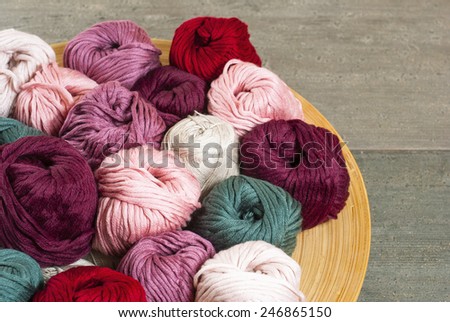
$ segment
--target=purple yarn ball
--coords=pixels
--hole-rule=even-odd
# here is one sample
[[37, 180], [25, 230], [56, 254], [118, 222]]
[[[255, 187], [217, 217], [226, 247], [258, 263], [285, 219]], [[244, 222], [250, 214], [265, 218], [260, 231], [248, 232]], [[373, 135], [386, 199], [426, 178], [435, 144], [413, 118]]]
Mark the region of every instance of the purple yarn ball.
[[205, 239], [194, 233], [189, 231], [171, 231], [152, 237], [146, 237], [137, 242], [127, 253], [121, 261], [118, 267], [118, 271], [128, 275], [138, 280], [143, 286], [146, 292], [147, 301], [152, 302], [185, 302], [194, 300], [195, 291], [193, 281], [194, 276], [206, 260], [214, 256], [215, 252], [211, 243]]
[[349, 194], [348, 190], [350, 179], [342, 152], [339, 138], [326, 129], [297, 120], [273, 120], [257, 126], [241, 138], [241, 174], [265, 180], [286, 190], [297, 200], [302, 204], [303, 230], [311, 228], [330, 219], [336, 219], [338, 214], [344, 207]]
[[203, 112], [206, 104], [205, 100], [207, 91], [207, 85], [205, 81], [198, 77], [172, 66], [164, 66], [151, 71], [137, 82], [133, 88], [157, 108], [166, 123], [167, 127], [171, 126], [182, 119], [192, 114], [196, 111]]
[[23, 137], [12, 143], [0, 146], [0, 169], [1, 173], [0, 196], [2, 207], [0, 207], [0, 247], [17, 249], [31, 256], [43, 267], [66, 265], [74, 262], [88, 253], [94, 232], [94, 223], [97, 204], [97, 190], [93, 174], [86, 161], [75, 149], [63, 140], [47, 136]]
[[159, 149], [166, 127], [164, 121], [159, 115], [157, 110], [137, 93], [129, 90], [116, 82], [109, 82], [98, 86], [83, 97], [70, 111], [60, 131], [60, 136], [76, 148], [87, 160], [92, 169], [98, 168], [105, 157], [118, 151], [123, 148], [128, 149], [139, 145], [150, 144]]
[[110, 81], [118, 81], [124, 86], [130, 89], [136, 81], [145, 75], [151, 70], [160, 66], [160, 62], [159, 58], [161, 51], [155, 47], [146, 31], [132, 21], [126, 20], [117, 20], [98, 23], [74, 37], [67, 45], [64, 52], [64, 66], [80, 71], [98, 83], [104, 83]]

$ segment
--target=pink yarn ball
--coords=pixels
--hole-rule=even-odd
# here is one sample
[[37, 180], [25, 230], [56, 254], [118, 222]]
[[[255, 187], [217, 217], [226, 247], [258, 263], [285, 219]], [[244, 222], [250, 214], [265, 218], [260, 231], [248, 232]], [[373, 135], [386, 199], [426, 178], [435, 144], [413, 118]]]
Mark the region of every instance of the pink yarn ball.
[[282, 119], [304, 119], [301, 103], [295, 97], [286, 84], [275, 74], [267, 69], [260, 67], [248, 62], [244, 62], [237, 59], [232, 59], [225, 66], [221, 75], [211, 83], [211, 87], [208, 93], [209, 104], [208, 105], [208, 112], [232, 124], [239, 137], [250, 131], [255, 125], [265, 123], [273, 119], [277, 120]]
[[107, 21], [99, 23], [82, 32], [72, 39], [67, 45], [64, 52], [64, 65], [70, 68], [80, 71], [99, 83], [104, 83], [110, 81], [117, 81], [129, 89], [132, 87], [137, 80], [145, 75], [151, 70], [161, 65], [159, 59], [161, 51], [153, 45], [151, 39], [144, 29], [133, 22], [128, 20], [118, 20], [116, 21]]
[[215, 252], [214, 248], [210, 242], [195, 233], [188, 231], [171, 231], [152, 237], [146, 237], [140, 240], [128, 251], [119, 264], [118, 271], [137, 279], [145, 289], [147, 302], [185, 302], [194, 300], [194, 290], [193, 280], [194, 276], [206, 260], [214, 256]]
[[144, 236], [154, 236], [163, 232], [181, 229], [190, 219], [192, 213], [201, 206], [199, 200], [201, 189], [199, 182], [188, 170], [178, 165], [171, 152], [158, 150], [147, 145], [121, 151], [106, 158], [100, 167], [95, 172], [100, 196], [96, 224], [96, 235], [92, 246], [101, 252], [109, 255], [122, 256], [136, 242]]
[[64, 124], [60, 131], [60, 136], [76, 148], [87, 160], [92, 169], [96, 169], [105, 157], [118, 151], [123, 148], [127, 149], [141, 144], [151, 144], [159, 148], [166, 126], [156, 109], [136, 92], [132, 92], [116, 82], [108, 82], [97, 87], [84, 96], [70, 111]]
[[21, 91], [18, 96], [14, 113], [14, 117], [19, 120], [28, 125], [38, 129], [50, 135], [57, 136], [66, 118], [69, 111], [80, 98], [90, 90], [97, 86], [97, 83], [78, 71], [67, 68], [58, 67], [56, 63], [42, 66], [42, 69], [38, 71], [30, 81], [22, 85]]

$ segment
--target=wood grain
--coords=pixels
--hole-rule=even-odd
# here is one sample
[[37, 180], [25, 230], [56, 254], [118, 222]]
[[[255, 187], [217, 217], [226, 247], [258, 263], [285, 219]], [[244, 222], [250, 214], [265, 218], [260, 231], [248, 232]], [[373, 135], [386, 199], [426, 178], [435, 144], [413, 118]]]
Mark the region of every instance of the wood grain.
[[[371, 231], [370, 212], [367, 194], [362, 176], [354, 158], [347, 146], [343, 146], [343, 154], [346, 160], [351, 180], [349, 189], [350, 195], [346, 206], [341, 212], [337, 220], [333, 220], [299, 234], [297, 246], [292, 257], [299, 262], [302, 268], [301, 289], [310, 301], [357, 301], [367, 269], [370, 247]], [[335, 129], [315, 107], [299, 94], [293, 91], [295, 95], [302, 103], [307, 122], [326, 128], [339, 136]], [[153, 39], [155, 45], [162, 50], [161, 61], [164, 65], [168, 64], [168, 55], [171, 42], [167, 40]], [[59, 64], [62, 65], [62, 55], [66, 43], [53, 44]]]

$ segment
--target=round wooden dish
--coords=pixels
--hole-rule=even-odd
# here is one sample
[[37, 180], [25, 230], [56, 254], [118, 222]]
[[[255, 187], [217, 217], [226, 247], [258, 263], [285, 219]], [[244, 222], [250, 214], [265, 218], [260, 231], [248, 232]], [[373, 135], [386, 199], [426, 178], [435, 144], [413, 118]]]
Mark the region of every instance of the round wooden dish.
[[[339, 215], [337, 220], [332, 220], [299, 234], [297, 245], [292, 257], [299, 262], [302, 268], [301, 289], [306, 296], [308, 301], [357, 301], [364, 279], [369, 258], [371, 231], [370, 216], [370, 210], [366, 191], [362, 176], [354, 158], [347, 146], [343, 146], [343, 152], [351, 179], [349, 190], [350, 194], [346, 206]], [[339, 134], [320, 112], [310, 103], [299, 94], [293, 91], [295, 95], [302, 103], [307, 122], [329, 129], [340, 138]], [[161, 61], [163, 65], [169, 64], [169, 50], [172, 41], [153, 39], [154, 44], [162, 50]], [[57, 55], [57, 61], [59, 65], [63, 65], [62, 61], [63, 53], [66, 43], [61, 43], [52, 45]]]

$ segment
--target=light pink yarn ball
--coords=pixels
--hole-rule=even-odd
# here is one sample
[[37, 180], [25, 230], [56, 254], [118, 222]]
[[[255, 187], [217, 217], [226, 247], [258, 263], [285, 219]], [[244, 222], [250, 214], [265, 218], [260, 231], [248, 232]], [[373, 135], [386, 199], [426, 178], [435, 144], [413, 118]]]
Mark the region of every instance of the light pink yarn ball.
[[226, 64], [222, 73], [218, 78], [211, 83], [211, 87], [208, 93], [208, 112], [232, 124], [239, 137], [250, 131], [254, 126], [273, 120], [288, 119], [304, 119], [301, 103], [295, 97], [288, 87], [277, 75], [265, 68], [259, 67], [251, 63], [241, 61], [236, 59], [232, 59]]
[[10, 113], [22, 85], [29, 80], [40, 66], [55, 61], [55, 54], [52, 48], [40, 38], [38, 36], [15, 30], [15, 29], [0, 30], [0, 117], [7, 117]]
[[200, 302], [291, 302], [306, 301], [304, 294], [299, 290], [300, 286], [301, 269], [297, 262], [280, 249], [266, 242], [260, 241], [250, 241], [240, 244], [219, 252], [212, 258], [206, 261], [194, 277], [194, 286], [196, 290], [195, 301]]
[[89, 91], [98, 85], [97, 83], [78, 71], [67, 68], [58, 67], [56, 63], [42, 66], [41, 70], [37, 71], [33, 78], [28, 82], [22, 85], [22, 89], [17, 98], [16, 106], [14, 112], [14, 117], [19, 120], [28, 125], [38, 129], [50, 135], [57, 136], [70, 110], [78, 101], [83, 96]]
[[104, 159], [100, 168], [95, 171], [100, 196], [96, 226], [96, 234], [92, 247], [107, 255], [122, 256], [136, 242], [144, 236], [154, 236], [162, 232], [178, 230], [185, 226], [195, 209], [202, 207], [199, 201], [201, 190], [199, 182], [188, 170], [179, 166], [172, 153], [167, 151], [160, 151], [147, 146], [141, 146], [121, 151]]

